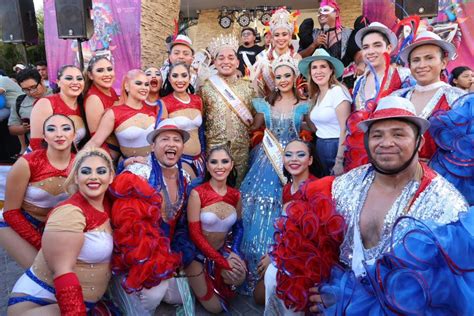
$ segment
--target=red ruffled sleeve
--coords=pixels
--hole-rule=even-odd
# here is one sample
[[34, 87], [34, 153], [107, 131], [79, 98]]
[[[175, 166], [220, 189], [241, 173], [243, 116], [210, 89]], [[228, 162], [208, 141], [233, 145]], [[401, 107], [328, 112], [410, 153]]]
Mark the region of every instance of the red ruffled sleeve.
[[345, 141], [345, 147], [346, 147], [344, 155], [345, 161], [344, 171], [347, 172], [355, 168], [368, 163], [368, 156], [364, 144], [364, 135], [363, 131], [358, 128], [358, 124], [363, 121], [369, 118], [371, 112], [364, 110], [360, 110], [352, 113], [349, 117], [346, 124], [347, 128], [347, 135]]
[[126, 278], [122, 284], [125, 290], [129, 293], [158, 285], [161, 281], [172, 277], [174, 273], [181, 263], [181, 254], [171, 253], [170, 241], [160, 230], [162, 197], [144, 179], [129, 172], [124, 172], [117, 177], [111, 186], [111, 192], [116, 198], [112, 208], [112, 214], [111, 218], [113, 227], [114, 247], [114, 254], [112, 260], [112, 270], [116, 273], [125, 274]]
[[302, 188], [303, 198], [290, 203], [286, 210], [287, 216], [280, 217], [276, 222], [275, 243], [272, 247], [270, 254], [278, 270], [276, 294], [284, 303], [286, 307], [298, 311], [307, 311], [309, 307], [309, 288], [328, 279], [332, 268], [339, 260], [339, 247], [343, 239], [345, 225], [343, 217], [337, 214], [330, 194], [333, 177], [327, 177], [310, 183]]

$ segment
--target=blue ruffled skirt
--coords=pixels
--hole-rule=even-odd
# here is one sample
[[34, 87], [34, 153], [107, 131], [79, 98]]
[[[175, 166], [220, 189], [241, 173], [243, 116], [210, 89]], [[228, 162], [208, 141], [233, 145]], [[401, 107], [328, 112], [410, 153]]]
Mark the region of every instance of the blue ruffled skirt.
[[[322, 298], [327, 308], [321, 307], [326, 315], [474, 315], [474, 227], [474, 206], [466, 213], [461, 213], [458, 221], [445, 225], [441, 225], [430, 222], [426, 223], [407, 217], [400, 219], [400, 221], [409, 221], [408, 229], [403, 229], [391, 251], [385, 254], [372, 265], [366, 267], [367, 276], [357, 279], [352, 272], [338, 267], [333, 269], [330, 283], [321, 286]], [[398, 236], [397, 232], [400, 222], [396, 223], [393, 236]]]

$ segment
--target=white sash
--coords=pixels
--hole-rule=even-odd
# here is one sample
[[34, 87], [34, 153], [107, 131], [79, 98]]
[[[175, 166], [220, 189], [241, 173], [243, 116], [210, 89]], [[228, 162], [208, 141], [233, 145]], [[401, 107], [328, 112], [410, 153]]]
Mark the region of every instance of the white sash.
[[287, 180], [283, 173], [283, 149], [282, 147], [276, 138], [269, 129], [265, 129], [263, 138], [262, 142], [264, 150], [274, 169], [279, 177], [283, 186], [287, 183]]
[[251, 113], [239, 98], [232, 90], [222, 78], [217, 75], [214, 75], [209, 78], [209, 80], [218, 91], [224, 99], [226, 101], [226, 105], [237, 115], [244, 124], [248, 127], [253, 123], [253, 117]]

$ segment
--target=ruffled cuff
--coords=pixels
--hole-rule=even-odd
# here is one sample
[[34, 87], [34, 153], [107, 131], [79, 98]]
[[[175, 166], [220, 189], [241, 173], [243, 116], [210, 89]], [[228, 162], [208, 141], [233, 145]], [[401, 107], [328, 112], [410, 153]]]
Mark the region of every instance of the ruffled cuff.
[[[321, 287], [321, 292], [326, 300], [324, 312], [329, 315], [339, 315], [343, 310], [346, 314], [375, 315], [394, 314], [413, 315], [423, 311], [423, 315], [474, 315], [474, 259], [468, 254], [474, 250], [474, 207], [469, 212], [460, 214], [460, 220], [446, 225], [441, 225], [430, 222], [423, 222], [409, 217], [401, 218], [394, 226], [393, 235], [398, 236], [400, 228], [404, 231], [397, 240], [391, 251], [384, 254], [372, 265], [366, 267], [366, 277], [357, 280], [351, 271], [333, 270], [330, 282]], [[398, 224], [403, 220], [408, 228]]]

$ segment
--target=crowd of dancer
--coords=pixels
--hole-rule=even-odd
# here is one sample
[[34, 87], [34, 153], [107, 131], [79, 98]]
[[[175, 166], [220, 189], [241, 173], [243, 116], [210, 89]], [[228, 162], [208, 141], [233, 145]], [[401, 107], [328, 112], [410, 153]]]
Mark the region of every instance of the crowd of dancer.
[[[465, 253], [473, 248], [474, 160], [474, 104], [472, 71], [467, 66], [454, 69], [448, 85], [445, 70], [457, 49], [431, 31], [419, 29], [416, 17], [399, 22], [411, 26], [413, 41], [406, 41], [381, 23], [359, 19], [354, 32], [341, 26], [337, 2], [322, 0], [318, 19], [324, 31], [311, 29], [296, 50], [292, 39], [298, 32], [297, 15], [281, 8], [274, 12], [268, 25], [269, 43], [267, 49], [254, 49], [255, 29], [242, 30], [243, 47], [232, 34], [211, 39], [206, 51], [195, 51], [188, 36], [176, 35], [170, 44], [168, 60], [164, 66], [130, 70], [123, 79], [119, 96], [112, 87], [116, 79], [113, 63], [104, 56], [91, 58], [85, 71], [68, 64], [59, 69], [56, 94], [49, 89], [35, 69], [20, 69], [17, 79], [25, 95], [13, 114], [11, 133], [25, 136], [25, 152], [13, 165], [7, 179], [4, 208], [0, 215], [0, 245], [26, 272], [17, 280], [9, 300], [8, 314], [85, 315], [87, 311], [131, 315], [152, 315], [161, 302], [180, 305], [191, 293], [211, 314], [225, 311], [235, 294], [252, 295], [257, 303], [265, 306], [265, 315], [301, 315], [312, 312], [334, 315], [411, 314], [423, 309], [428, 314], [473, 314], [474, 261]], [[349, 68], [354, 80], [345, 80]], [[402, 63], [391, 63], [393, 56]]]

